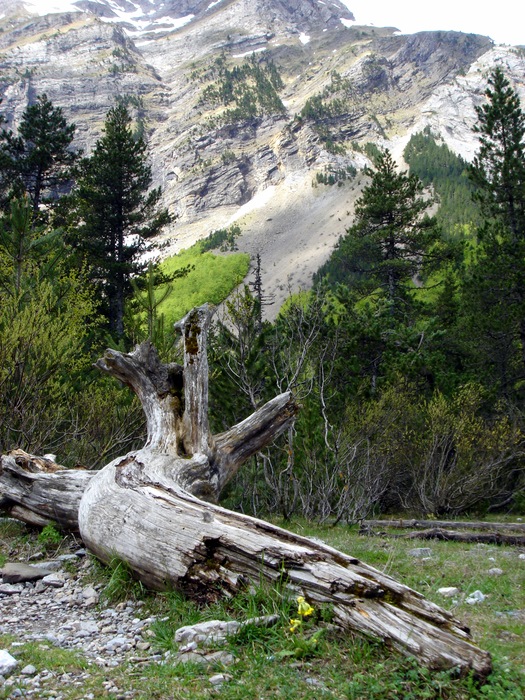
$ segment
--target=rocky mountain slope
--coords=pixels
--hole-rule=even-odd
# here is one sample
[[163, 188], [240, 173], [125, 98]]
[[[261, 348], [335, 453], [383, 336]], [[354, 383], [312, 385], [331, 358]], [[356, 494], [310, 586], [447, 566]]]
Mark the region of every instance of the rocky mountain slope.
[[[367, 162], [365, 147], [368, 142], [388, 146], [398, 158], [411, 134], [428, 126], [455, 150], [470, 158], [476, 147], [472, 129], [475, 105], [481, 103], [489, 69], [499, 63], [525, 98], [525, 57], [521, 48], [496, 46], [488, 37], [452, 32], [429, 32], [403, 36], [393, 28], [359, 27], [345, 4], [336, 0], [166, 0], [4, 0], [0, 14], [0, 95], [9, 126], [15, 127], [26, 105], [44, 91], [77, 126], [77, 145], [88, 151], [101, 130], [106, 112], [118, 97], [125, 99], [148, 136], [156, 183], [163, 187], [165, 202], [178, 219], [164, 237], [172, 253], [234, 220], [242, 227], [239, 249], [261, 254], [265, 289], [280, 295], [307, 283], [352, 219], [352, 207], [363, 181], [358, 172]], [[331, 174], [335, 185], [324, 184]]]

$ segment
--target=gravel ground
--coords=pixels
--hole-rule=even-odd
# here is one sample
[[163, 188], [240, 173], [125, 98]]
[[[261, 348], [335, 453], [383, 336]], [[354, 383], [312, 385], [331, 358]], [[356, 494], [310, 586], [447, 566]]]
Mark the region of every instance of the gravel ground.
[[[82, 654], [87, 659], [87, 669], [76, 673], [58, 674], [50, 669], [19, 665], [5, 677], [0, 676], [0, 688], [13, 688], [9, 697], [55, 698], [59, 700], [66, 688], [72, 685], [84, 685], [91, 674], [89, 667], [94, 665], [110, 669], [125, 663], [142, 664], [160, 662], [164, 656], [154, 652], [150, 639], [155, 636], [150, 625], [156, 620], [143, 611], [144, 602], [129, 601], [112, 605], [100, 601], [100, 592], [104, 584], [90, 584], [93, 564], [82, 549], [54, 560], [28, 563], [50, 570], [50, 574], [35, 582], [9, 583], [0, 583], [0, 634], [14, 635], [17, 640], [5, 650], [16, 659], [17, 648], [28, 642], [38, 642], [39, 648], [49, 653], [50, 665], [55, 649], [68, 649]], [[107, 692], [122, 698], [132, 697], [132, 693], [121, 693], [108, 681]], [[92, 694], [86, 693], [85, 700], [91, 700]]]

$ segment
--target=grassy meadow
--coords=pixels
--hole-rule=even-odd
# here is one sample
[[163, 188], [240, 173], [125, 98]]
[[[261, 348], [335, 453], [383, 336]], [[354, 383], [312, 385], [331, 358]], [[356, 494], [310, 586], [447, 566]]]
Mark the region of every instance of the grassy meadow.
[[[342, 633], [330, 623], [330, 609], [317, 610], [297, 629], [290, 631], [290, 619], [297, 616], [297, 602], [284, 592], [262, 586], [227, 600], [199, 606], [175, 591], [163, 594], [150, 594], [126, 575], [98, 565], [91, 568], [92, 582], [104, 583], [103, 605], [139, 596], [144, 602], [143, 613], [157, 616], [151, 627], [152, 644], [163, 656], [163, 663], [129, 664], [109, 669], [90, 664], [83, 655], [34, 642], [12, 647], [18, 641], [8, 635], [0, 636], [0, 648], [7, 649], [24, 664], [52, 670], [55, 675], [46, 688], [46, 697], [80, 700], [87, 697], [117, 699], [126, 697], [138, 700], [198, 700], [215, 696], [227, 700], [299, 700], [315, 698], [354, 700], [419, 700], [437, 698], [456, 700], [521, 700], [525, 695], [525, 561], [516, 547], [410, 540], [397, 536], [362, 536], [355, 528], [320, 526], [300, 520], [284, 525], [302, 535], [313, 536], [359, 558], [423, 593], [432, 601], [452, 611], [455, 616], [470, 626], [474, 640], [493, 655], [494, 671], [486, 684], [480, 687], [470, 678], [459, 679], [452, 673], [431, 673], [412, 659], [403, 658], [375, 642]], [[271, 628], [247, 627], [228, 641], [227, 648], [236, 660], [231, 665], [208, 667], [174, 662], [174, 633], [180, 626], [210, 619], [244, 619], [270, 613], [279, 614], [279, 622]], [[41, 543], [37, 532], [13, 521], [0, 521], [0, 562], [15, 559], [26, 560]], [[64, 674], [89, 671], [89, 678], [79, 687], [62, 682]], [[481, 604], [467, 605], [467, 596], [478, 589], [487, 596]], [[47, 542], [48, 551], [68, 551], [69, 541], [66, 537], [60, 542]], [[459, 588], [459, 595], [446, 599], [436, 592], [445, 585]], [[413, 557], [409, 552], [416, 547], [428, 547], [433, 551], [429, 558]], [[0, 699], [12, 698], [13, 688], [0, 687]], [[223, 673], [223, 683], [214, 686], [209, 679]], [[489, 573], [491, 569], [500, 569], [502, 574]]]

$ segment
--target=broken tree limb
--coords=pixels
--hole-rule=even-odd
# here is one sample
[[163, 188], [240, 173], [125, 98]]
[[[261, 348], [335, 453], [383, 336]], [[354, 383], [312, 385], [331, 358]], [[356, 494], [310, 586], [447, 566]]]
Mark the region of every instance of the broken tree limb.
[[208, 454], [211, 449], [208, 419], [208, 372], [207, 349], [207, 334], [213, 312], [213, 308], [207, 305], [191, 310], [188, 315], [175, 325], [175, 329], [181, 333], [184, 346], [184, 411], [182, 417], [185, 436], [185, 449], [188, 454], [201, 453]]
[[381, 528], [412, 529], [428, 529], [433, 528], [478, 530], [501, 531], [509, 532], [512, 531], [521, 531], [525, 532], [525, 523], [500, 523], [485, 521], [451, 521], [435, 520], [399, 519], [393, 519], [389, 520], [365, 520], [361, 523], [363, 528]]
[[491, 671], [490, 655], [473, 644], [467, 628], [446, 611], [426, 600], [423, 596], [377, 570], [341, 552], [248, 516], [228, 511], [215, 504], [221, 491], [245, 460], [291, 426], [298, 408], [291, 393], [282, 394], [255, 411], [250, 417], [218, 436], [210, 434], [207, 420], [195, 421], [191, 411], [202, 416], [207, 408], [206, 328], [211, 314], [207, 306], [189, 314], [178, 324], [184, 343], [184, 366], [163, 365], [149, 342], [127, 355], [110, 350], [96, 365], [132, 388], [145, 406], [148, 436], [143, 448], [115, 460], [88, 479], [78, 510], [78, 525], [85, 545], [105, 563], [116, 557], [123, 559], [144, 584], [158, 590], [177, 587], [194, 596], [229, 594], [261, 581], [285, 584], [293, 594], [300, 594], [315, 604], [332, 604], [337, 623], [344, 629], [371, 636], [435, 669], [455, 668], [485, 678]]
[[469, 543], [480, 543], [515, 546], [525, 546], [525, 535], [506, 534], [501, 532], [484, 533], [474, 533], [460, 532], [438, 528], [433, 528], [426, 530], [418, 531], [400, 536], [406, 539], [416, 539], [450, 541]]
[[5, 500], [1, 509], [10, 515], [31, 525], [41, 526], [53, 521], [66, 530], [78, 532], [78, 512], [80, 501], [87, 485], [95, 473], [84, 469], [64, 469], [48, 458], [30, 455], [22, 450], [14, 450], [0, 458], [0, 493]]

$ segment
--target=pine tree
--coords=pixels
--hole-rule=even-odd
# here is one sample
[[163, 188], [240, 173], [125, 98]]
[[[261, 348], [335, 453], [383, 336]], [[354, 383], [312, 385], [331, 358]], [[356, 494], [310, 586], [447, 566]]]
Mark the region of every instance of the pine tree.
[[493, 383], [506, 397], [513, 397], [525, 376], [525, 119], [518, 96], [499, 67], [491, 74], [486, 92], [487, 102], [477, 109], [479, 121], [474, 130], [479, 134], [480, 147], [468, 172], [477, 189], [474, 195], [481, 205], [485, 220], [478, 231], [478, 245], [463, 286], [464, 315], [466, 331], [475, 332], [479, 338], [475, 348], [471, 347], [471, 361], [484, 380]]
[[0, 259], [2, 263], [0, 267], [0, 300], [4, 294], [12, 296], [21, 295], [25, 288], [30, 288], [37, 279], [52, 279], [54, 270], [63, 253], [62, 237], [60, 230], [48, 230], [42, 226], [33, 226], [34, 217], [31, 203], [27, 195], [25, 197], [12, 199], [10, 203], [10, 211], [0, 218]]
[[75, 125], [67, 123], [61, 108], [54, 106], [45, 93], [39, 96], [34, 104], [28, 106], [22, 116], [17, 135], [3, 128], [0, 134], [0, 178], [4, 189], [9, 191], [10, 197], [29, 194], [34, 214], [38, 213], [40, 205], [43, 201], [52, 202], [57, 199], [60, 187], [71, 180], [71, 168], [78, 155], [71, 148], [75, 130]]
[[368, 169], [366, 173], [371, 177], [371, 181], [356, 204], [356, 221], [339, 243], [334, 252], [330, 266], [325, 269], [339, 281], [361, 290], [365, 296], [378, 288], [382, 289], [389, 303], [392, 315], [402, 314], [407, 300], [406, 283], [420, 270], [423, 260], [429, 257], [431, 247], [439, 236], [434, 219], [423, 215], [430, 203], [422, 197], [423, 186], [417, 177], [398, 172], [390, 152], [378, 153], [375, 170]]
[[168, 211], [157, 209], [161, 193], [160, 189], [149, 190], [152, 180], [151, 168], [147, 161], [147, 144], [141, 136], [137, 138], [132, 129], [132, 119], [126, 107], [121, 103], [108, 111], [105, 123], [103, 136], [96, 142], [92, 155], [81, 162], [73, 199], [77, 225], [70, 238], [75, 248], [83, 255], [90, 267], [93, 280], [100, 285], [103, 311], [107, 318], [110, 333], [120, 338], [124, 335], [124, 303], [132, 291], [130, 280], [131, 276], [142, 272], [147, 265], [139, 259], [145, 248], [147, 239], [157, 234], [170, 219]]
[[478, 123], [473, 130], [479, 134], [480, 147], [469, 170], [470, 178], [478, 188], [476, 198], [481, 204], [483, 212], [488, 219], [495, 219], [504, 224], [513, 242], [525, 237], [525, 116], [521, 108], [519, 97], [513, 89], [500, 67], [496, 67], [489, 79], [489, 86], [485, 92], [488, 102], [477, 107]]

